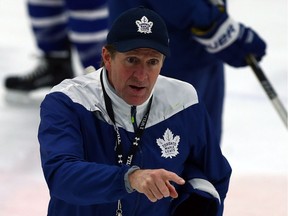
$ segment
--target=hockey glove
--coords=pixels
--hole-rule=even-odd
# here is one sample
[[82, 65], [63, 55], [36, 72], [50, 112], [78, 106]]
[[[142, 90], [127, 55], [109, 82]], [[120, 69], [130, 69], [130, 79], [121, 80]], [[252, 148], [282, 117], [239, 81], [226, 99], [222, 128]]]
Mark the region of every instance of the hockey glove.
[[265, 54], [266, 44], [258, 35], [256, 32], [240, 23], [236, 22], [232, 19], [223, 11], [221, 15], [216, 23], [207, 31], [203, 31], [199, 29], [192, 28], [192, 32], [196, 41], [203, 45], [208, 52], [217, 56], [218, 58], [232, 66], [237, 67], [241, 67], [248, 65], [245, 59], [248, 54], [254, 55], [259, 62]]

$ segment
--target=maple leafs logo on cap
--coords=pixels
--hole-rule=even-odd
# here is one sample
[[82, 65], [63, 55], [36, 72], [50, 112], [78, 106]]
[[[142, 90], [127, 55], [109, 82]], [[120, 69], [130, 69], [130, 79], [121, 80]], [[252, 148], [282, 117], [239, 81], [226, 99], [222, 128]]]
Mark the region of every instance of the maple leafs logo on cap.
[[145, 16], [144, 15], [141, 19], [141, 22], [140, 20], [136, 20], [136, 22], [135, 22], [138, 27], [138, 31], [136, 31], [142, 33], [147, 34], [152, 33], [151, 28], [152, 30], [153, 22], [149, 21], [147, 17]]

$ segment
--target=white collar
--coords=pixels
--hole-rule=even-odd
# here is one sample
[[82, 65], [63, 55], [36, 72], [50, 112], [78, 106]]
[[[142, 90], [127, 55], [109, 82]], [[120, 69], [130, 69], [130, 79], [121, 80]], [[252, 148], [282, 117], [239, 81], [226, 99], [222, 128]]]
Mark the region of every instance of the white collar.
[[[103, 81], [104, 87], [106, 91], [112, 102], [113, 112], [114, 110], [115, 119], [117, 126], [121, 126], [126, 128], [130, 131], [134, 131], [133, 126], [131, 122], [131, 113], [130, 115], [132, 105], [130, 105], [117, 95], [115, 90], [111, 85], [108, 80], [107, 72], [105, 67], [103, 67]], [[152, 95], [153, 91], [152, 90], [151, 94], [147, 100], [142, 104], [137, 106], [137, 111], [136, 120], [139, 124], [144, 115], [145, 114], [148, 103]]]

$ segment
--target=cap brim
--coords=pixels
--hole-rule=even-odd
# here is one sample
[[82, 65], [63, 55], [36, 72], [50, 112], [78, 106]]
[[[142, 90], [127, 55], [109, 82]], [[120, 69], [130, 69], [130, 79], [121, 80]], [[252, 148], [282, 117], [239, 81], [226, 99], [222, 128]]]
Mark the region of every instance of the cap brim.
[[140, 39], [133, 39], [135, 40], [130, 40], [113, 43], [117, 51], [121, 52], [125, 52], [130, 51], [134, 49], [143, 48], [150, 48], [158, 51], [166, 56], [170, 56], [170, 48], [164, 45], [150, 40]]

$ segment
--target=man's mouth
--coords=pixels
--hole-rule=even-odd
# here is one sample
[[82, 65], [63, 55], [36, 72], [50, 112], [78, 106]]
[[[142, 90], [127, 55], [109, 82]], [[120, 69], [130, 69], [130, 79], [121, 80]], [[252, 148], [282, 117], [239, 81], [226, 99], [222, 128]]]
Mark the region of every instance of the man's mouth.
[[141, 90], [145, 88], [146, 87], [142, 87], [131, 85], [130, 86], [132, 89], [140, 91]]

